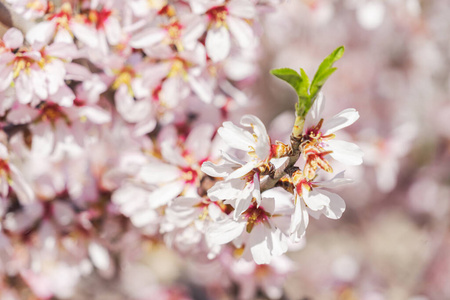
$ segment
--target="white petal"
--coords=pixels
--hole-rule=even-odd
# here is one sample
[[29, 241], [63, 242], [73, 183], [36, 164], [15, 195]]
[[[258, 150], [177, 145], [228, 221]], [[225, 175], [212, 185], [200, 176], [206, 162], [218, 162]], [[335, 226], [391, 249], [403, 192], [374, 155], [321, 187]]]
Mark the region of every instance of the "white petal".
[[175, 166], [163, 163], [157, 162], [153, 162], [155, 163], [150, 163], [142, 167], [141, 171], [139, 173], [137, 177], [146, 183], [154, 184], [168, 182], [175, 180], [180, 177], [181, 173], [180, 169]]
[[69, 25], [72, 31], [76, 38], [82, 42], [90, 47], [95, 48], [98, 46], [98, 37], [95, 29], [84, 24], [73, 22]]
[[256, 145], [256, 149], [255, 149], [257, 157], [262, 160], [266, 159], [270, 152], [270, 147], [271, 142], [264, 125], [260, 119], [253, 115], [244, 115], [241, 119], [241, 124], [248, 127], [252, 127], [253, 130], [257, 137]]
[[339, 219], [342, 215], [342, 214], [345, 210], [346, 207], [345, 202], [339, 195], [326, 191], [321, 191], [322, 194], [326, 195], [330, 199], [330, 203], [326, 208], [324, 212], [325, 216], [326, 216], [331, 219]]
[[20, 47], [23, 45], [23, 41], [24, 39], [22, 34], [21, 31], [13, 27], [13, 28], [8, 29], [2, 38], [4, 43], [7, 48], [15, 49]]
[[219, 245], [228, 243], [232, 241], [241, 235], [244, 231], [246, 226], [246, 222], [237, 222], [229, 218], [224, 219], [213, 223], [208, 229], [206, 235], [207, 239], [210, 244], [215, 245], [219, 244]]
[[89, 245], [88, 249], [89, 255], [95, 267], [96, 267], [101, 270], [106, 270], [109, 268], [110, 262], [110, 257], [108, 252], [104, 247], [99, 244], [95, 242], [91, 242]]
[[56, 29], [56, 23], [51, 21], [44, 21], [38, 23], [29, 30], [26, 34], [26, 40], [31, 44], [38, 42], [43, 44], [48, 45], [51, 40], [52, 39]]
[[116, 45], [119, 43], [121, 36], [121, 27], [119, 21], [114, 17], [109, 17], [105, 25], [105, 33], [107, 38], [110, 45]]
[[305, 129], [307, 129], [313, 126], [315, 127], [322, 117], [322, 115], [325, 105], [325, 99], [322, 92], [319, 92], [319, 93], [315, 101], [309, 111], [306, 117], [305, 122], [305, 126], [304, 124]]
[[362, 164], [363, 160], [363, 153], [361, 149], [355, 144], [348, 142], [337, 140], [331, 140], [327, 141], [328, 147], [332, 152], [330, 156], [339, 161], [345, 164], [352, 165], [358, 165]]
[[208, 190], [208, 197], [210, 197], [212, 201], [237, 199], [242, 192], [245, 186], [246, 181], [239, 179], [231, 179], [233, 180], [220, 181], [216, 182], [216, 184]]
[[183, 182], [179, 181], [177, 181], [172, 183], [164, 185], [153, 192], [149, 195], [149, 203], [150, 207], [155, 208], [168, 204], [171, 200], [175, 199], [183, 190], [184, 186]]
[[242, 18], [251, 19], [255, 16], [256, 12], [255, 5], [251, 1], [245, 0], [234, 0], [227, 3], [227, 7], [230, 14], [234, 16]]
[[202, 164], [201, 168], [202, 172], [203, 172], [210, 176], [215, 177], [224, 177], [228, 176], [231, 172], [233, 172], [236, 165], [228, 163], [229, 162], [223, 162], [220, 164], [213, 164], [212, 162], [208, 161]]
[[267, 235], [264, 224], [260, 224], [253, 227], [252, 231], [249, 238], [247, 247], [249, 247], [253, 258], [256, 264], [269, 264], [271, 260], [272, 256], [269, 247], [267, 239]]
[[359, 114], [355, 109], [351, 108], [342, 111], [329, 120], [325, 120], [322, 129], [325, 133], [323, 134], [327, 135], [335, 132], [341, 129], [349, 126], [359, 119]]
[[223, 123], [223, 127], [219, 128], [218, 131], [219, 134], [222, 138], [230, 147], [241, 150], [248, 151], [246, 152], [253, 150], [249, 147], [253, 147], [255, 144], [255, 140], [251, 133], [235, 125], [232, 122], [228, 121]]
[[166, 31], [163, 29], [150, 27], [150, 28], [139, 33], [133, 35], [133, 36], [129, 43], [130, 46], [137, 49], [149, 47], [154, 45], [160, 42], [164, 39], [166, 35]]
[[232, 17], [233, 16], [228, 16], [227, 21], [227, 23], [229, 27], [231, 33], [236, 40], [240, 47], [245, 48], [251, 46], [254, 40], [254, 35], [253, 30], [248, 23], [241, 19]]
[[210, 148], [211, 139], [214, 133], [214, 128], [212, 124], [202, 124], [197, 126], [190, 132], [188, 137], [185, 143], [185, 149], [187, 149], [191, 155], [195, 157], [198, 162], [208, 157]]
[[329, 205], [330, 204], [330, 200], [329, 196], [323, 193], [319, 189], [319, 191], [315, 190], [308, 192], [304, 189], [303, 190], [303, 196], [305, 203], [311, 210], [316, 211], [320, 210]]
[[208, 31], [205, 44], [208, 55], [213, 62], [218, 62], [226, 58], [229, 54], [231, 46], [230, 37], [228, 30], [223, 26], [217, 28], [213, 28]]

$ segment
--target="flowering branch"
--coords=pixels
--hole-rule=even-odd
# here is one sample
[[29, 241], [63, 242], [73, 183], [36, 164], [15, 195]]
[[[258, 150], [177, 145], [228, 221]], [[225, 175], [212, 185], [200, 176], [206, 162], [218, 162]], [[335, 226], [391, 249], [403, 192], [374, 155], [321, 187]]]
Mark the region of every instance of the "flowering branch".
[[298, 96], [298, 101], [296, 104], [296, 117], [290, 138], [292, 152], [287, 163], [276, 171], [274, 176], [268, 176], [266, 180], [261, 183], [261, 190], [264, 191], [273, 188], [276, 184], [284, 175], [288, 174], [290, 170], [298, 160], [301, 154], [301, 150], [300, 146], [303, 139], [302, 135], [305, 122], [305, 117], [317, 98], [322, 87], [331, 74], [337, 69], [333, 67], [333, 63], [340, 59], [345, 51], [343, 45], [332, 52], [320, 65], [311, 83], [306, 73], [301, 67], [300, 74], [290, 68], [274, 69], [270, 73], [285, 81], [294, 88]]

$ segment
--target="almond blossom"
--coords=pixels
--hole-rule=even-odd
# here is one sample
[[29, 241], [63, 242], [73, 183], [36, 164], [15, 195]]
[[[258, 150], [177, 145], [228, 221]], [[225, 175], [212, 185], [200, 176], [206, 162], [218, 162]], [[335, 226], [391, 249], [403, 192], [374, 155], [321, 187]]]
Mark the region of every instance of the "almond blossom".
[[230, 122], [224, 122], [223, 127], [219, 128], [218, 133], [229, 147], [240, 150], [246, 151], [246, 162], [223, 152], [222, 155], [224, 162], [218, 165], [209, 162], [205, 162], [202, 166], [202, 171], [211, 176], [216, 177], [225, 177], [225, 180], [217, 182], [215, 186], [210, 189], [208, 196], [215, 200], [229, 200], [226, 202], [232, 204], [235, 209], [234, 213], [235, 219], [248, 208], [253, 198], [255, 199], [258, 206], [261, 202], [260, 189], [260, 168], [263, 168], [263, 173], [269, 171], [272, 154], [271, 142], [264, 125], [257, 117], [250, 115], [246, 115], [241, 118], [241, 125], [253, 128], [254, 134], [236, 126]]
[[231, 242], [238, 248], [243, 248], [242, 258], [246, 260], [253, 260], [258, 264], [268, 264], [273, 256], [279, 256], [288, 250], [287, 237], [292, 207], [291, 196], [290, 194], [280, 189], [272, 189], [261, 194], [261, 203], [258, 207], [255, 201], [236, 219], [229, 217], [223, 218], [214, 223], [207, 230], [207, 238], [211, 244], [225, 244]]
[[353, 124], [359, 117], [358, 112], [354, 109], [347, 109], [342, 111], [327, 121], [322, 116], [325, 103], [323, 95], [321, 93], [314, 103], [309, 113], [306, 117], [304, 128], [305, 128], [304, 134], [305, 138], [302, 142], [301, 147], [303, 156], [306, 161], [305, 171], [306, 175], [309, 179], [313, 179], [316, 169], [320, 168], [328, 172], [332, 172], [332, 167], [325, 158], [328, 154], [334, 159], [349, 165], [358, 165], [362, 163], [362, 159], [363, 153], [357, 145], [345, 141], [335, 140], [335, 132]]
[[54, 101], [66, 106], [71, 106], [75, 97], [71, 89], [65, 84], [64, 79], [66, 72], [66, 62], [76, 56], [77, 49], [72, 45], [64, 43], [57, 43], [47, 46], [40, 44], [35, 44], [30, 48], [23, 46], [23, 36], [21, 32], [14, 28], [10, 28], [3, 38], [3, 43], [0, 58], [3, 64], [0, 74], [0, 78], [2, 82], [0, 85], [0, 91], [5, 91], [6, 89], [14, 87], [17, 101], [23, 104], [31, 103], [34, 105], [38, 104], [40, 100], [47, 100], [50, 96]]

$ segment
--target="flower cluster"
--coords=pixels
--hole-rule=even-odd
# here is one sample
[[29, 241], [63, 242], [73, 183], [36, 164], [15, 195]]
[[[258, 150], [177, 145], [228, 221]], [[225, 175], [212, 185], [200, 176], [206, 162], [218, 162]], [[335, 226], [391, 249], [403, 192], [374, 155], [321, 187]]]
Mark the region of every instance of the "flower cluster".
[[[222, 152], [222, 163], [203, 162], [202, 169], [208, 176], [224, 179], [217, 182], [208, 192], [208, 197], [214, 202], [232, 206], [230, 214], [223, 216], [207, 230], [207, 237], [211, 243], [224, 244], [231, 242], [238, 249], [242, 249], [243, 258], [254, 261], [260, 264], [270, 262], [272, 257], [280, 255], [288, 250], [289, 242], [298, 242], [304, 237], [310, 216], [317, 218], [322, 214], [331, 219], [339, 219], [345, 209], [345, 203], [341, 197], [327, 190], [349, 182], [341, 173], [330, 180], [322, 181], [317, 180], [320, 169], [332, 173], [330, 158], [352, 165], [362, 164], [362, 151], [354, 144], [334, 139], [336, 131], [350, 125], [360, 117], [355, 109], [347, 109], [328, 120], [321, 117], [324, 104], [323, 97], [319, 95], [307, 116], [302, 135], [296, 138], [301, 142], [286, 145], [278, 141], [273, 144], [262, 122], [256, 116], [246, 115], [241, 118], [241, 125], [253, 128], [253, 134], [240, 128], [229, 122], [225, 122], [218, 132], [229, 148], [247, 152], [241, 159], [230, 153]], [[298, 149], [293, 149], [294, 145], [298, 145]]]

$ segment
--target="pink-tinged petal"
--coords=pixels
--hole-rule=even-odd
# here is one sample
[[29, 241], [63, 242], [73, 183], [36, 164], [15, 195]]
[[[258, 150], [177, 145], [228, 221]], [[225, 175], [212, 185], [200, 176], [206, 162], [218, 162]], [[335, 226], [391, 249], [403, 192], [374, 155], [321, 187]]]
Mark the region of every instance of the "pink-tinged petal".
[[24, 39], [23, 35], [20, 30], [19, 30], [15, 28], [9, 28], [3, 36], [3, 41], [4, 43], [7, 48], [15, 49], [21, 47], [23, 44]]
[[70, 224], [74, 221], [76, 216], [74, 211], [70, 204], [68, 203], [63, 202], [59, 201], [55, 201], [54, 203], [53, 201], [53, 207], [54, 215], [53, 217], [58, 224], [62, 226], [66, 226]]
[[268, 239], [267, 235], [271, 233], [266, 231], [264, 224], [259, 224], [253, 227], [252, 231], [248, 240], [246, 247], [250, 248], [251, 253], [254, 260], [256, 264], [269, 264], [272, 258], [271, 251], [269, 248]]
[[33, 97], [32, 89], [31, 80], [28, 75], [24, 74], [24, 72], [22, 72], [17, 78], [15, 82], [15, 86], [17, 101], [18, 99], [19, 103], [26, 104], [30, 103]]
[[206, 103], [211, 103], [211, 102], [213, 98], [213, 92], [211, 88], [208, 84], [203, 78], [199, 77], [197, 78], [193, 76], [188, 76], [188, 81], [191, 87], [194, 92], [200, 99], [201, 100]]
[[304, 201], [305, 203], [311, 210], [316, 211], [322, 210], [326, 206], [330, 205], [330, 201], [331, 201], [327, 194], [323, 193], [322, 189], [319, 193], [317, 190], [310, 191], [310, 192], [305, 189], [306, 188], [302, 188], [302, 192]]
[[194, 17], [194, 18], [186, 22], [185, 27], [182, 38], [183, 44], [186, 48], [191, 49], [193, 48], [196, 43], [198, 43], [198, 39], [205, 33], [206, 27], [206, 23], [204, 18], [202, 17]]
[[157, 208], [164, 205], [168, 204], [179, 195], [183, 191], [184, 187], [184, 183], [180, 181], [175, 181], [175, 182], [163, 185], [156, 190], [152, 192], [149, 196], [148, 204], [149, 204], [151, 208]]
[[237, 222], [229, 218], [226, 218], [211, 224], [207, 230], [206, 235], [209, 244], [214, 245], [219, 245], [226, 244], [232, 241], [240, 236], [244, 231], [246, 226], [246, 222]]
[[329, 155], [336, 160], [348, 165], [358, 165], [362, 164], [363, 160], [363, 156], [364, 154], [360, 148], [355, 144], [349, 142], [337, 140], [331, 140], [327, 142], [328, 146], [323, 148], [328, 149], [333, 152]]
[[39, 111], [32, 108], [24, 105], [10, 111], [7, 116], [7, 121], [13, 124], [24, 124], [32, 122], [32, 121], [38, 117], [39, 113]]
[[92, 48], [96, 48], [98, 45], [98, 36], [96, 30], [93, 28], [84, 24], [79, 23], [75, 22], [71, 22], [70, 27], [75, 37], [82, 42]]
[[107, 39], [110, 45], [116, 45], [120, 42], [121, 36], [121, 26], [117, 18], [113, 17], [109, 17], [105, 24], [105, 28], [104, 28]]
[[133, 225], [139, 228], [141, 228], [147, 225], [154, 223], [158, 220], [158, 214], [155, 210], [147, 209], [142, 209], [130, 216], [130, 220]]
[[89, 80], [92, 76], [92, 73], [85, 67], [79, 64], [75, 63], [66, 63], [64, 66], [66, 71], [66, 75], [65, 75], [64, 79], [68, 80], [85, 81]]
[[48, 94], [47, 89], [47, 85], [45, 80], [45, 76], [43, 76], [42, 72], [31, 70], [30, 73], [30, 77], [32, 86], [35, 93], [41, 100], [47, 100]]
[[181, 176], [181, 172], [179, 168], [175, 166], [163, 163], [158, 162], [154, 162], [146, 165], [142, 167], [141, 171], [139, 172], [138, 177], [140, 179], [145, 183], [154, 184], [164, 183], [173, 181], [177, 179]]
[[248, 23], [241, 19], [230, 16], [228, 16], [227, 21], [228, 26], [231, 33], [236, 40], [239, 46], [243, 48], [246, 48], [253, 44], [255, 38], [253, 30], [251, 27]]
[[133, 131], [133, 135], [137, 137], [138, 137], [142, 136], [151, 132], [155, 129], [157, 125], [157, 121], [154, 117], [150, 116], [145, 119], [137, 124], [136, 125]]
[[26, 40], [31, 44], [38, 42], [43, 44], [48, 45], [49, 43], [52, 39], [56, 29], [56, 22], [48, 21], [44, 21], [38, 23], [29, 30], [26, 34]]
[[230, 35], [228, 29], [222, 26], [218, 28], [213, 28], [208, 31], [206, 38], [205, 44], [208, 56], [210, 57], [213, 62], [217, 62], [221, 61], [226, 58], [229, 54], [231, 47]]
[[50, 56], [55, 57], [62, 58], [60, 59], [68, 60], [76, 57], [78, 51], [76, 46], [72, 43], [56, 43], [56, 42], [47, 47], [45, 53]]
[[338, 195], [337, 194], [322, 190], [321, 192], [322, 194], [327, 196], [330, 200], [330, 204], [325, 208], [324, 212], [323, 212], [325, 216], [331, 219], [339, 219], [342, 215], [346, 208], [345, 201]]
[[57, 90], [58, 91], [49, 97], [49, 98], [60, 105], [61, 106], [65, 107], [69, 107], [73, 106], [73, 102], [76, 98], [74, 93], [73, 92], [68, 86], [64, 85], [63, 85]]
[[234, 0], [227, 3], [227, 7], [230, 14], [237, 17], [249, 19], [254, 18], [256, 13], [255, 4], [248, 0]]
[[72, 44], [74, 43], [74, 39], [73, 37], [69, 31], [65, 29], [59, 28], [54, 38], [54, 42], [57, 43], [63, 43]]
[[202, 124], [197, 126], [190, 132], [188, 137], [185, 143], [185, 147], [189, 152], [189, 154], [193, 155], [198, 162], [208, 157], [210, 148], [211, 140], [215, 130], [212, 124]]
[[241, 150], [246, 151], [252, 151], [251, 147], [255, 145], [255, 140], [251, 133], [235, 125], [232, 122], [228, 121], [223, 123], [222, 127], [218, 129], [218, 133], [222, 138], [230, 147]]
[[0, 66], [0, 91], [3, 91], [10, 87], [13, 80], [13, 67], [11, 64], [10, 66], [6, 65], [7, 66]]
[[60, 87], [65, 85], [64, 80], [65, 75], [66, 73], [65, 69], [64, 64], [62, 61], [58, 60], [53, 60], [52, 62], [48, 63], [45, 67], [45, 74], [47, 81], [49, 94], [52, 95], [56, 93], [60, 88]]
[[85, 117], [91, 122], [95, 124], [102, 124], [109, 123], [111, 120], [111, 113], [97, 106], [86, 106], [81, 108], [80, 109], [80, 117]]
[[143, 48], [150, 47], [160, 42], [165, 38], [167, 34], [165, 30], [160, 28], [154, 28], [150, 27], [150, 28], [139, 33], [135, 34], [134, 34], [129, 43], [130, 46], [134, 48], [139, 49]]
[[128, 91], [127, 85], [121, 85], [116, 92], [114, 97], [116, 105], [117, 110], [124, 119], [128, 122], [134, 123], [142, 120], [147, 117], [150, 112], [151, 108], [151, 104], [147, 101], [143, 100], [135, 101]]
[[359, 114], [355, 109], [351, 108], [344, 110], [336, 115], [331, 119], [329, 120], [325, 120], [323, 125], [322, 132], [323, 130], [325, 135], [327, 135], [333, 133], [341, 129], [349, 126], [359, 119]]
[[35, 200], [34, 193], [30, 186], [26, 181], [22, 174], [20, 172], [14, 165], [10, 164], [11, 178], [12, 179], [11, 186], [15, 192], [19, 200], [22, 205], [28, 205], [34, 201]]

